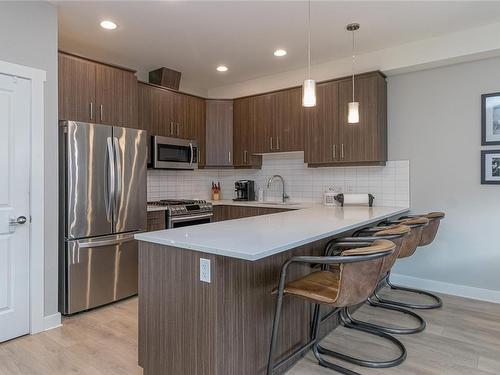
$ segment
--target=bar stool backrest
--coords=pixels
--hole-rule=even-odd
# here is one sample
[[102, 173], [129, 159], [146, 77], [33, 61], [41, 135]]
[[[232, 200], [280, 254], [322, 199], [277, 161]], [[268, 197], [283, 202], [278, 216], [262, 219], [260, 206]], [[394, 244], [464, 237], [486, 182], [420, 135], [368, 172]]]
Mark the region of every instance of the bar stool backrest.
[[429, 223], [429, 219], [422, 217], [413, 218], [402, 220], [400, 224], [408, 226], [411, 228], [409, 235], [405, 237], [402, 243], [401, 248], [399, 254], [399, 258], [404, 258], [412, 256], [421, 242], [423, 230]]
[[434, 240], [438, 231], [441, 220], [446, 216], [443, 212], [432, 212], [424, 216], [429, 220], [429, 225], [422, 230], [422, 236], [420, 241], [419, 246], [426, 246], [432, 243]]
[[381, 273], [383, 277], [389, 272], [396, 262], [400, 255], [401, 249], [406, 246], [405, 241], [406, 237], [411, 233], [411, 227], [404, 225], [394, 225], [383, 229], [374, 233], [373, 236], [378, 237], [385, 237], [391, 241], [395, 244], [395, 249], [393, 253], [387, 257], [383, 258], [383, 263]]
[[[362, 262], [346, 263], [340, 265], [340, 277], [338, 293], [335, 306], [349, 306], [356, 305], [365, 301], [374, 291], [378, 283], [380, 277], [384, 257], [376, 259]], [[371, 246], [351, 249], [343, 251], [341, 256], [352, 256], [373, 254], [390, 251], [394, 251], [395, 245], [392, 241], [384, 240], [375, 240]], [[355, 242], [352, 247], [356, 247]]]

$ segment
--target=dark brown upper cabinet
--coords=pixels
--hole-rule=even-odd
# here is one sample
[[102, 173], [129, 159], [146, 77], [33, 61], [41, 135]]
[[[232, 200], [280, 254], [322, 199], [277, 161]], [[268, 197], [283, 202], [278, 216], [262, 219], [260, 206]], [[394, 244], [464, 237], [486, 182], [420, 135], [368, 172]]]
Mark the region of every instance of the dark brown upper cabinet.
[[260, 101], [259, 97], [249, 97], [234, 100], [233, 105], [233, 163], [234, 167], [249, 168], [256, 167], [260, 167], [262, 160], [261, 156], [254, 154], [262, 152], [261, 149], [265, 140], [265, 135], [261, 135], [265, 124], [259, 121], [266, 115], [257, 115], [258, 105]]
[[60, 52], [58, 57], [59, 65], [59, 119], [81, 121], [114, 125], [134, 128], [138, 127], [137, 106], [137, 81], [134, 71], [99, 63], [76, 56]]
[[233, 100], [206, 100], [206, 167], [229, 167], [233, 166]]
[[199, 147], [199, 156], [198, 166], [204, 166], [205, 162], [205, 99], [142, 82], [138, 82], [138, 97], [139, 127], [147, 131], [149, 135], [155, 135], [169, 137], [182, 138], [196, 140]]
[[307, 137], [305, 147], [305, 162], [314, 164], [321, 163], [332, 163], [340, 160], [339, 129], [339, 109], [338, 105], [339, 93], [339, 83], [334, 81], [317, 85], [316, 94], [317, 100], [316, 107], [306, 108], [308, 121], [307, 128]]
[[317, 86], [317, 106], [311, 109], [309, 113], [309, 120], [305, 151], [305, 162], [313, 167], [343, 165], [383, 165], [387, 160], [387, 113], [386, 84], [385, 77], [379, 72], [374, 72], [361, 75], [355, 77], [355, 100], [360, 103], [359, 113], [360, 121], [356, 124], [349, 124], [347, 120], [348, 112], [348, 103], [352, 101], [352, 80], [346, 79], [322, 83]]

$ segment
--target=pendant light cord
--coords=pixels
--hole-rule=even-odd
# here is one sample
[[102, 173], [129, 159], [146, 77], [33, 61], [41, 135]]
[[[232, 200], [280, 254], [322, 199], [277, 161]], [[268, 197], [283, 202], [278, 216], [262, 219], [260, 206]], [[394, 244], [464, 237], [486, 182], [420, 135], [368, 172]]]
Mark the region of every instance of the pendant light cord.
[[309, 0], [308, 3], [308, 20], [307, 24], [308, 32], [308, 79], [310, 79], [311, 75], [310, 71], [311, 69], [311, 35], [310, 28], [311, 8], [311, 0]]
[[353, 29], [352, 34], [352, 101], [353, 103], [355, 101], [354, 96], [355, 98], [354, 91], [354, 74], [355, 56], [355, 47], [354, 32], [355, 32]]

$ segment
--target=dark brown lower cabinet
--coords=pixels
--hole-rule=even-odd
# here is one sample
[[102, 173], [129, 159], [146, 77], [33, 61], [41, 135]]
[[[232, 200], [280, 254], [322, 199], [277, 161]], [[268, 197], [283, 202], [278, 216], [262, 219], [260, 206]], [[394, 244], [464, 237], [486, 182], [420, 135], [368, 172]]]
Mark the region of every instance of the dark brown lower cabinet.
[[242, 206], [224, 205], [213, 205], [213, 214], [214, 212], [213, 220], [214, 222], [219, 221], [230, 220], [248, 217], [264, 215], [282, 212], [288, 211], [289, 209], [274, 208], [260, 207]]

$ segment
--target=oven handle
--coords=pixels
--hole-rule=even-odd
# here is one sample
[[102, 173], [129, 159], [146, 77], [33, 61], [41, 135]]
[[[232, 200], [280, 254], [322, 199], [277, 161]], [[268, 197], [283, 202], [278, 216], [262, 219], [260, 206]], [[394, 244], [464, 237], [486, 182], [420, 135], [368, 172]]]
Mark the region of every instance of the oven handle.
[[172, 223], [179, 222], [183, 222], [187, 221], [200, 219], [209, 218], [213, 216], [213, 213], [206, 213], [208, 214], [192, 215], [188, 216], [172, 217], [170, 218], [170, 222]]
[[193, 163], [194, 156], [194, 152], [192, 143], [189, 143], [190, 151], [190, 165], [194, 164]]

